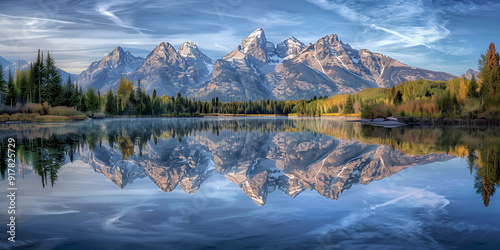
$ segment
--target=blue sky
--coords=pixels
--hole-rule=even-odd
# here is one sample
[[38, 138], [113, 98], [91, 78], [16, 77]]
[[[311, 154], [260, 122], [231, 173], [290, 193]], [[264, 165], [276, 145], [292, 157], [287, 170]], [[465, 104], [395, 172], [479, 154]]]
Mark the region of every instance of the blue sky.
[[477, 63], [480, 53], [485, 53], [490, 41], [500, 46], [500, 31], [498, 27], [500, 20], [500, 2], [490, 1], [459, 1], [443, 0], [427, 1], [367, 0], [361, 1], [307, 0], [297, 1], [233, 0], [141, 1], [119, 0], [100, 1], [68, 0], [18, 0], [0, 2], [0, 56], [12, 61], [19, 59], [33, 61], [38, 48], [51, 51], [60, 67], [72, 73], [80, 73], [93, 61], [97, 61], [114, 48], [119, 45], [136, 55], [145, 56], [161, 42], [168, 42], [177, 47], [187, 40], [193, 41], [212, 59], [219, 59], [232, 50], [249, 34], [256, 28], [263, 28], [268, 39], [276, 44], [293, 35], [306, 44], [315, 42], [324, 35], [338, 34], [341, 40], [357, 49], [367, 49], [395, 58], [409, 65], [459, 75], [469, 68], [477, 69]]

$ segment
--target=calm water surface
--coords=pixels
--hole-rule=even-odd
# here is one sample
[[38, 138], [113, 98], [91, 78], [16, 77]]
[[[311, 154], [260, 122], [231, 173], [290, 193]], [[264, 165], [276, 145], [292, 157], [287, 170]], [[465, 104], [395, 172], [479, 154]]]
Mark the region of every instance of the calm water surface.
[[8, 138], [15, 138], [17, 155], [16, 177], [17, 195], [16, 243], [8, 243], [6, 232], [8, 220], [6, 196], [8, 186], [6, 166], [2, 165], [0, 217], [3, 227], [0, 248], [45, 249], [232, 249], [251, 248], [264, 249], [397, 248], [416, 248], [447, 249], [451, 248], [500, 249], [500, 198], [494, 196], [500, 177], [500, 133], [498, 129], [420, 128], [385, 129], [332, 118], [171, 118], [166, 119], [112, 119], [56, 124], [0, 124], [0, 137], [2, 144], [1, 161], [6, 162]]

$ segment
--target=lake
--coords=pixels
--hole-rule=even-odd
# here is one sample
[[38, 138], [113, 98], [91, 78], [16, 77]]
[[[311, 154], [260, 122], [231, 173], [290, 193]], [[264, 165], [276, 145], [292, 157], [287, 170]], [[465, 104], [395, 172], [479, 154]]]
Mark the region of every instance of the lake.
[[2, 142], [1, 162], [7, 162], [9, 138], [15, 139], [16, 234], [15, 243], [7, 241], [9, 217], [7, 198], [9, 185], [7, 164], [2, 164], [0, 187], [2, 198], [0, 213], [4, 230], [0, 248], [55, 249], [202, 249], [206, 248], [227, 249], [254, 248], [258, 249], [403, 248], [466, 248], [499, 249], [500, 242], [500, 197], [493, 196], [500, 180], [500, 133], [499, 129], [408, 127], [392, 129], [368, 126], [340, 118], [231, 117], [227, 118], [158, 118], [93, 120], [68, 123], [24, 124], [0, 124], [0, 138]]

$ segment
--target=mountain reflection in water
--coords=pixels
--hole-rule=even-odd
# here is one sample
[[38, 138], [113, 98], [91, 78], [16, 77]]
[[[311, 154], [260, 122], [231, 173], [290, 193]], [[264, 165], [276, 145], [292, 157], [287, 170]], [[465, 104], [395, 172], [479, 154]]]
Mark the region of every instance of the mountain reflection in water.
[[[307, 119], [297, 118], [171, 118], [167, 119], [110, 119], [61, 124], [0, 124], [0, 133], [2, 144], [1, 161], [5, 162], [7, 158], [7, 138], [16, 137], [20, 173], [25, 174], [32, 172], [40, 176], [42, 187], [57, 185], [58, 172], [64, 164], [79, 159], [90, 165], [95, 172], [101, 173], [120, 188], [132, 184], [135, 179], [149, 177], [162, 191], [171, 192], [179, 185], [187, 194], [194, 194], [208, 178], [215, 174], [221, 175], [237, 185], [258, 205], [264, 205], [269, 193], [278, 190], [294, 198], [306, 189], [314, 190], [322, 196], [332, 199], [338, 199], [341, 193], [357, 183], [365, 184], [388, 177], [412, 165], [420, 165], [462, 157], [467, 161], [471, 174], [475, 179], [475, 188], [487, 206], [500, 181], [499, 133], [496, 129], [407, 128], [389, 129], [365, 126], [339, 119], [311, 118]], [[5, 180], [6, 166], [2, 163], [1, 177]]]

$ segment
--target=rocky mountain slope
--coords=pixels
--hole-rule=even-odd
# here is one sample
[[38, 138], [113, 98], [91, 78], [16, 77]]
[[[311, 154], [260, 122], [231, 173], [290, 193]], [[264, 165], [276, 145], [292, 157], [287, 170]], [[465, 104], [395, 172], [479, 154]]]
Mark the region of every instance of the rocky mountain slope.
[[110, 88], [117, 89], [117, 82], [110, 82], [109, 79], [118, 79], [118, 84], [119, 82], [120, 76], [127, 74], [143, 63], [144, 59], [142, 58], [133, 56], [129, 51], [125, 51], [119, 46], [114, 49], [100, 61], [94, 62], [84, 71], [78, 76], [78, 82], [84, 89], [91, 85], [96, 89], [105, 89]]

